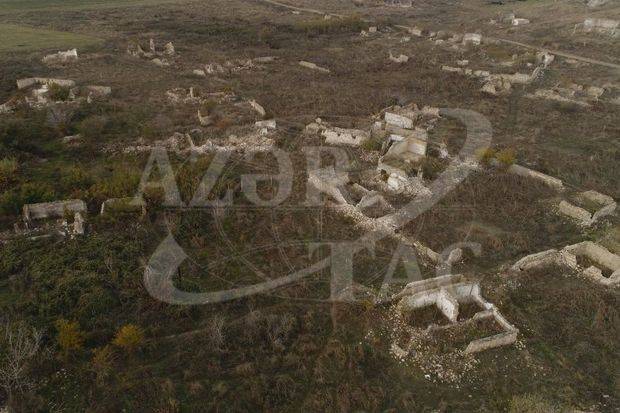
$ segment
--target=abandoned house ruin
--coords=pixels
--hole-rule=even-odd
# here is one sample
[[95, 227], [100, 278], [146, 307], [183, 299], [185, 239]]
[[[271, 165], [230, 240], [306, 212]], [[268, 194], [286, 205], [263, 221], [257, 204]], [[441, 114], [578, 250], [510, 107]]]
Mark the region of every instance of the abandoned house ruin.
[[512, 270], [517, 272], [546, 267], [555, 266], [579, 272], [584, 277], [596, 283], [606, 286], [610, 286], [614, 287], [620, 285], [620, 256], [611, 252], [604, 247], [591, 241], [585, 241], [580, 243], [567, 246], [560, 250], [553, 249], [533, 254], [525, 257], [516, 262], [512, 267]]
[[[461, 275], [445, 275], [439, 277], [410, 283], [393, 299], [397, 301], [397, 311], [404, 313], [414, 313], [418, 310], [430, 307], [438, 308], [440, 314], [447, 320], [447, 324], [439, 325], [432, 323], [427, 326], [427, 331], [435, 331], [449, 329], [457, 325], [469, 324], [484, 320], [492, 320], [501, 331], [493, 335], [471, 340], [463, 350], [465, 354], [478, 352], [512, 344], [517, 340], [518, 329], [508, 322], [495, 306], [482, 297], [479, 283], [468, 281]], [[472, 306], [477, 309], [467, 311], [474, 314], [469, 318], [460, 317], [461, 307]], [[399, 352], [405, 354], [410, 351], [406, 348], [398, 348]], [[399, 346], [394, 342], [391, 346]]]
[[612, 215], [617, 208], [617, 204], [613, 198], [595, 191], [587, 191], [578, 194], [572, 198], [573, 203], [563, 199], [558, 206], [558, 212], [563, 215], [575, 220], [582, 226], [588, 227], [598, 222], [603, 218]]
[[85, 231], [85, 217], [87, 213], [86, 204], [81, 200], [67, 200], [60, 201], [23, 205], [23, 229], [16, 224], [15, 231], [18, 235], [25, 235], [31, 237], [49, 236], [54, 235], [70, 236], [83, 235]]

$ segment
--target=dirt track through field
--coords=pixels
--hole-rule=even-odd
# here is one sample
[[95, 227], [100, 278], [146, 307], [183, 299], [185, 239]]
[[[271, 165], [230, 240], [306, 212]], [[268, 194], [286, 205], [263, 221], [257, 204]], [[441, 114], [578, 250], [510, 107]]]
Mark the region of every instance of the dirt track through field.
[[[543, 48], [538, 46], [501, 38], [487, 37], [488, 39], [535, 50], [547, 52], [555, 55], [596, 65], [603, 66], [615, 69], [620, 70], [620, 65], [612, 63], [589, 58], [560, 51]], [[290, 5], [273, 0], [256, 0], [256, 1], [296, 11], [322, 15], [329, 15], [337, 17], [343, 17], [342, 15], [323, 11], [315, 9], [303, 8]], [[408, 26], [396, 25], [394, 26], [407, 31]]]

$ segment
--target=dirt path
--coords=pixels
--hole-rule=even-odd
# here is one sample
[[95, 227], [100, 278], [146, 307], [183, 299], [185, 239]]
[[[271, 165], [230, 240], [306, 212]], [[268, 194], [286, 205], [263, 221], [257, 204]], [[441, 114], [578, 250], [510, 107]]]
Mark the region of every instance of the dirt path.
[[[612, 63], [589, 58], [556, 50], [552, 50], [529, 44], [519, 42], [507, 39], [490, 37], [487, 36], [488, 39], [498, 41], [504, 43], [518, 46], [534, 50], [549, 52], [549, 53], [566, 58], [580, 61], [595, 65], [607, 67], [620, 70], [620, 65]], [[256, 1], [296, 11], [322, 15], [330, 15], [338, 17], [343, 17], [342, 15], [323, 11], [320, 10], [298, 7], [272, 0], [256, 0]], [[394, 26], [407, 31], [408, 26], [396, 25]]]

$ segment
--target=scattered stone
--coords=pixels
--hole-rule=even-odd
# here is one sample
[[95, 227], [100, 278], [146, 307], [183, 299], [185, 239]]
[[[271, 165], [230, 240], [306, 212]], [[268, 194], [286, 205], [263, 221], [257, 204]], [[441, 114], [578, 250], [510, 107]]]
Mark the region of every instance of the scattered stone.
[[537, 61], [538, 63], [543, 65], [545, 68], [549, 66], [554, 60], [555, 56], [545, 51], [541, 52], [540, 52], [536, 54]]
[[60, 51], [54, 54], [48, 55], [42, 59], [43, 63], [48, 64], [54, 64], [71, 62], [79, 60], [78, 59], [77, 49], [72, 49], [64, 52]]
[[559, 191], [563, 191], [564, 187], [562, 181], [559, 179], [525, 167], [516, 164], [512, 164], [508, 169], [508, 172], [521, 176], [537, 180]]
[[343, 189], [345, 184], [350, 180], [346, 173], [342, 172], [337, 173], [332, 165], [329, 167], [308, 172], [308, 184], [315, 188], [319, 193], [323, 193], [328, 195], [340, 205], [348, 205], [348, 201], [345, 197], [346, 192]]
[[66, 87], [70, 88], [75, 86], [75, 81], [70, 80], [47, 78], [36, 77], [34, 78], [21, 79], [17, 80], [17, 88], [21, 90], [35, 85], [46, 85], [48, 86], [54, 84], [61, 87]]
[[256, 100], [251, 100], [247, 103], [249, 103], [253, 110], [255, 110], [259, 115], [262, 118], [266, 116], [266, 111], [263, 106], [262, 106], [255, 101]]
[[69, 145], [78, 144], [82, 141], [82, 137], [83, 138], [81, 134], [77, 134], [77, 135], [66, 136], [62, 138], [62, 142]]
[[393, 56], [392, 52], [390, 50], [389, 55], [389, 59], [394, 62], [397, 63], [407, 63], [409, 59], [409, 57], [403, 54], [397, 57]]
[[413, 119], [394, 113], [389, 112], [385, 112], [384, 117], [385, 122], [390, 125], [397, 126], [397, 127], [410, 129], [413, 128]]
[[587, 2], [587, 6], [590, 8], [594, 8], [599, 7], [608, 3], [611, 0], [590, 0]]
[[159, 58], [155, 58], [151, 60], [152, 63], [159, 67], [165, 67], [170, 66], [170, 63], [165, 60]]
[[269, 119], [271, 120], [267, 120], [259, 121], [255, 122], [255, 126], [258, 128], [263, 128], [275, 130], [277, 126], [276, 121], [277, 120]]
[[213, 120], [211, 116], [207, 115], [208, 116], [202, 116], [200, 110], [198, 110], [197, 115], [200, 125], [205, 126], [209, 126], [213, 124]]
[[482, 36], [480, 34], [472, 33], [466, 33], [463, 37], [462, 43], [465, 45], [470, 44], [476, 45], [480, 45], [482, 40]]
[[131, 214], [138, 214], [142, 216], [146, 215], [146, 202], [141, 198], [112, 198], [103, 202], [101, 206], [100, 215], [108, 215]]
[[330, 70], [319, 66], [313, 63], [305, 61], [300, 61], [299, 64], [301, 66], [310, 69], [325, 73], [329, 73], [331, 72]]
[[163, 54], [166, 55], [171, 56], [175, 54], [175, 49], [172, 42], [170, 42], [165, 44]]
[[205, 72], [208, 74], [222, 74], [226, 72], [226, 69], [221, 65], [217, 63], [213, 63], [209, 64], [205, 64]]
[[335, 127], [330, 129], [325, 129], [322, 134], [326, 138], [325, 143], [332, 145], [342, 145], [353, 146], [357, 147], [370, 138], [368, 133], [364, 131], [356, 129], [344, 129]]
[[595, 18], [589, 18], [584, 21], [583, 25], [584, 31], [589, 32], [593, 31], [602, 34], [606, 34], [615, 37], [618, 35], [618, 29], [620, 22], [616, 20]]
[[512, 21], [512, 25], [514, 26], [518, 26], [528, 24], [530, 23], [530, 20], [522, 18], [514, 18]]

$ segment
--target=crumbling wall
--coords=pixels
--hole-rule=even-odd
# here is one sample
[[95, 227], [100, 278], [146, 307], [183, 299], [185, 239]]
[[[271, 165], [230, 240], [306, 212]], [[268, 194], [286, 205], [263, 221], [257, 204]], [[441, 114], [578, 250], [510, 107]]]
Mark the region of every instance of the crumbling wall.
[[23, 217], [24, 221], [30, 221], [44, 219], [63, 218], [66, 214], [85, 213], [87, 209], [84, 201], [80, 200], [67, 200], [63, 201], [59, 201], [24, 205], [23, 210]]

